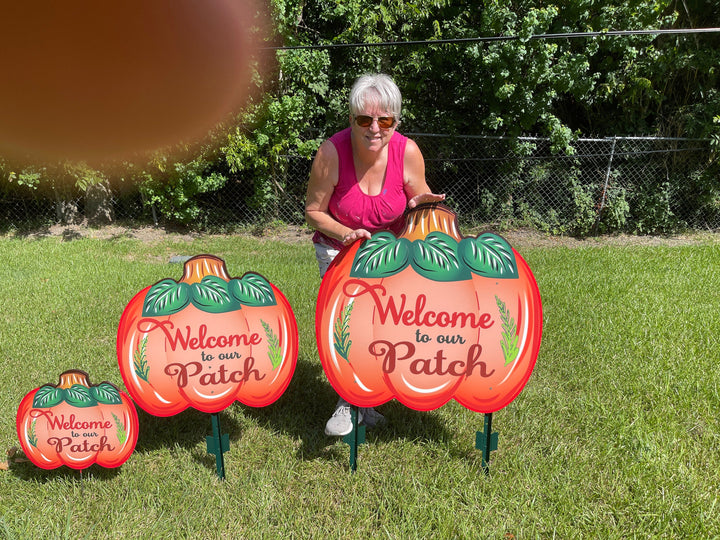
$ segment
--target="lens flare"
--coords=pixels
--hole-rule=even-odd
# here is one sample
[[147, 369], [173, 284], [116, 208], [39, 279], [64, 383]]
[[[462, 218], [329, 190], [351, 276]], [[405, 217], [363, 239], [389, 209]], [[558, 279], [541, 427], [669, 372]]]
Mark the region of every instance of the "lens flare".
[[125, 0], [121, 2], [95, 2], [75, 0], [68, 2], [15, 2], [5, 5], [0, 20], [0, 155], [11, 158], [91, 160], [120, 158], [202, 138], [208, 131], [242, 107], [250, 92], [251, 71], [258, 68], [258, 45], [264, 41], [261, 4], [247, 0]]

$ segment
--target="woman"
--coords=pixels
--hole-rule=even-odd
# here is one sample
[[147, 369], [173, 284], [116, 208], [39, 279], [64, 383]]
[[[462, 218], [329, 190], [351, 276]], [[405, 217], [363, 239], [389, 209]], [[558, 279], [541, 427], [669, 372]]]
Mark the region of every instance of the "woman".
[[[402, 228], [404, 211], [421, 203], [441, 201], [445, 196], [431, 193], [426, 183], [424, 159], [416, 143], [397, 132], [401, 109], [401, 94], [397, 86], [389, 76], [382, 74], [361, 76], [354, 84], [349, 96], [350, 126], [332, 136], [321, 145], [313, 162], [307, 191], [305, 217], [308, 224], [316, 230], [313, 239], [321, 277], [342, 248], [360, 239], [370, 239], [372, 233], [382, 230], [398, 231]], [[334, 413], [326, 425], [325, 434], [341, 436], [350, 433], [352, 428], [349, 404], [340, 397]], [[358, 420], [370, 428], [384, 421], [384, 417], [371, 408], [361, 408], [358, 413]]]

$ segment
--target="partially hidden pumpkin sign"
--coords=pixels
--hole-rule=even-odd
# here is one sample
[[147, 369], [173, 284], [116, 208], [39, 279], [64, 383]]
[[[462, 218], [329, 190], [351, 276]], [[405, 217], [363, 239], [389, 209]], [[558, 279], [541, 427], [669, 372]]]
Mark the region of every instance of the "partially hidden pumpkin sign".
[[183, 277], [178, 281], [168, 278], [142, 290], [127, 305], [120, 320], [117, 338], [117, 355], [121, 374], [131, 396], [146, 411], [157, 416], [171, 416], [189, 407], [208, 413], [219, 413], [236, 400], [248, 405], [259, 407], [272, 403], [284, 392], [294, 372], [298, 350], [298, 329], [291, 306], [281, 292], [261, 275], [249, 271], [240, 278], [230, 278], [223, 260], [210, 255], [200, 255], [185, 262]]
[[399, 236], [384, 231], [374, 234], [370, 240], [359, 241], [342, 251], [331, 264], [321, 283], [316, 310], [316, 335], [320, 358], [328, 379], [339, 394], [350, 403], [365, 407], [376, 406], [394, 398], [415, 410], [432, 410], [454, 399], [470, 410], [487, 414], [503, 408], [521, 392], [532, 372], [539, 350], [542, 328], [542, 307], [538, 286], [526, 262], [502, 237], [489, 232], [472, 238], [460, 236], [456, 215], [445, 205], [435, 203], [418, 207], [406, 213], [406, 227]]
[[37, 466], [46, 469], [53, 469], [64, 465], [74, 469], [84, 469], [95, 463], [103, 467], [112, 468], [122, 465], [134, 451], [138, 436], [138, 417], [134, 406], [128, 395], [109, 382], [91, 385], [86, 371], [70, 370], [61, 374], [58, 385], [48, 384], [33, 390], [24, 397], [18, 409], [16, 427], [21, 446], [26, 456]]

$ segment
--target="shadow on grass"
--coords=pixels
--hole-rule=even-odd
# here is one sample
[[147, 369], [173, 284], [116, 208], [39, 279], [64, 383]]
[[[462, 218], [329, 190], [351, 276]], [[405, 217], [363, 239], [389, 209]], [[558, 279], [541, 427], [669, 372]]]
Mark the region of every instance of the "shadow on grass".
[[43, 469], [28, 461], [26, 462], [11, 464], [10, 470], [14, 475], [23, 480], [38, 482], [39, 484], [49, 483], [62, 482], [75, 484], [79, 489], [83, 489], [83, 481], [90, 479], [109, 480], [117, 476], [120, 472], [121, 468], [105, 468], [99, 465], [95, 464], [83, 470], [78, 470], [63, 466], [53, 469]]
[[[329, 437], [324, 434], [325, 424], [334, 411], [339, 396], [328, 382], [319, 361], [299, 357], [294, 375], [285, 393], [274, 403], [267, 407], [259, 408], [244, 407], [244, 414], [261, 424], [300, 440], [301, 444], [297, 451], [298, 458], [303, 460], [324, 459], [330, 460], [345, 459], [342, 446], [336, 446], [339, 437]], [[377, 408], [387, 418], [386, 426], [366, 430], [366, 443], [372, 444], [374, 440], [388, 442], [399, 439], [423, 441], [445, 441], [451, 439], [452, 435], [434, 411], [421, 412], [410, 409], [394, 400]]]
[[[189, 408], [176, 415], [168, 417], [156, 417], [138, 408], [139, 423], [140, 425], [138, 441], [135, 452], [151, 452], [157, 449], [177, 446], [189, 450], [194, 460], [204, 467], [210, 470], [216, 470], [216, 456], [205, 452], [206, 437], [213, 434], [211, 414]], [[242, 431], [238, 422], [233, 416], [222, 411], [219, 415], [221, 433], [227, 433], [231, 442], [239, 440]], [[203, 450], [199, 451], [196, 447], [199, 443], [203, 445]]]
[[[199, 443], [205, 441], [205, 437], [212, 434], [211, 415], [192, 409], [188, 409], [174, 416], [168, 417], [156, 417], [136, 406], [139, 423], [139, 433], [134, 453], [148, 453], [161, 448], [170, 448], [177, 446], [191, 450]], [[107, 468], [95, 464], [81, 471], [62, 466], [56, 469], [45, 470], [36, 466], [32, 462], [16, 463], [10, 468], [18, 477], [43, 483], [55, 481], [80, 481], [85, 477], [107, 480], [119, 474], [121, 467]], [[236, 420], [220, 412], [222, 431], [236, 434], [239, 438], [240, 430]], [[204, 466], [215, 469], [215, 457], [196, 454], [195, 459]]]
[[[228, 433], [231, 444], [241, 439], [243, 433], [242, 416], [252, 419], [260, 425], [300, 440], [301, 444], [296, 452], [297, 459], [306, 460], [320, 459], [339, 463], [348, 460], [346, 445], [338, 444], [339, 438], [326, 436], [324, 432], [325, 423], [334, 410], [338, 397], [326, 378], [319, 362], [303, 358], [298, 360], [293, 378], [284, 394], [275, 402], [267, 407], [255, 408], [236, 403], [227, 410], [220, 412], [221, 433]], [[210, 471], [216, 468], [215, 456], [204, 451], [205, 438], [212, 433], [211, 414], [189, 408], [174, 416], [164, 417], [153, 416], [136, 406], [139, 420], [139, 434], [134, 453], [151, 453], [159, 449], [178, 447], [189, 450], [195, 461]], [[366, 430], [366, 444], [404, 440], [415, 441], [420, 444], [427, 442], [448, 442], [454, 437], [436, 411], [415, 411], [394, 400], [377, 408], [387, 419], [386, 425]], [[43, 483], [55, 481], [81, 482], [85, 476], [103, 480], [112, 478], [119, 474], [120, 468], [107, 469], [95, 464], [83, 472], [64, 467], [51, 470], [40, 469], [31, 463], [14, 464], [12, 470], [18, 477]], [[198, 444], [202, 444], [203, 450], [198, 450]]]
[[[149, 452], [159, 448], [172, 447], [176, 445], [182, 448], [192, 448], [200, 442], [205, 441], [205, 437], [212, 434], [211, 414], [189, 408], [176, 415], [167, 417], [160, 417], [154, 416], [138, 408], [138, 413], [140, 428], [135, 452]], [[239, 438], [240, 428], [236, 420], [229, 415], [219, 412], [222, 432], [233, 434], [238, 434], [235, 440]]]

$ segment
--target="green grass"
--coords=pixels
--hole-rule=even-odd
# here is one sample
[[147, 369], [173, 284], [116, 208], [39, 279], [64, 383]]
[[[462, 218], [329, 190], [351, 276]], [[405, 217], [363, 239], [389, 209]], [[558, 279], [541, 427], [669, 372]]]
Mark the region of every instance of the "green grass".
[[453, 403], [423, 414], [391, 402], [380, 408], [390, 422], [385, 428], [368, 432], [355, 475], [348, 471], [349, 448], [339, 440], [325, 437], [321, 430], [337, 399], [321, 371], [314, 340], [314, 306], [319, 282], [312, 246], [243, 237], [214, 238], [181, 242], [172, 238], [150, 244], [123, 237], [111, 240], [0, 239], [0, 307], [0, 443], [5, 449], [17, 444], [15, 414], [23, 395], [73, 367], [88, 371], [94, 384], [107, 379], [123, 388], [115, 355], [116, 327], [125, 306], [139, 290], [165, 277], [181, 278], [182, 266], [168, 263], [171, 256], [211, 253], [224, 259], [233, 277], [251, 270], [262, 274], [281, 290], [293, 306], [300, 332], [300, 351], [295, 375], [283, 397], [267, 408], [255, 409], [236, 404], [220, 414], [222, 428], [230, 434], [230, 451], [225, 454], [227, 480], [217, 480], [214, 457], [206, 452], [205, 436], [211, 433], [210, 416], [190, 409], [172, 418], [154, 418], [139, 409], [140, 435], [135, 452], [120, 469], [92, 467], [81, 473], [66, 468], [44, 471], [29, 463], [15, 463], [0, 475], [0, 538], [637, 538], [706, 538], [720, 535], [720, 239], [683, 247], [555, 247], [520, 250], [538, 279], [544, 306], [544, 335], [537, 365], [525, 389], [509, 406], [493, 415], [494, 427], [500, 434], [498, 450], [491, 455], [489, 476], [483, 473], [480, 453], [474, 449], [475, 432], [483, 427], [483, 417]]

